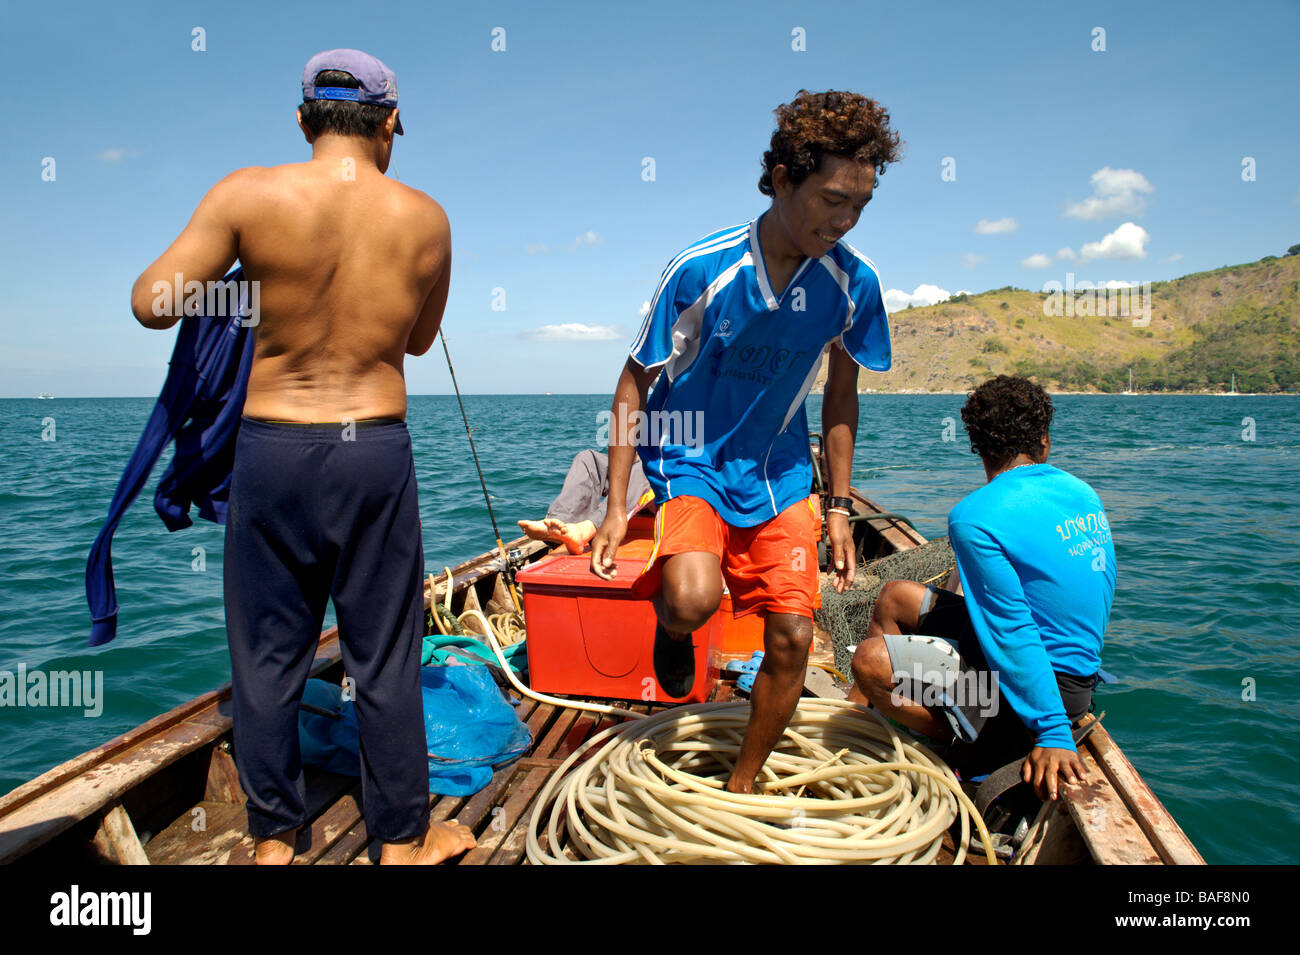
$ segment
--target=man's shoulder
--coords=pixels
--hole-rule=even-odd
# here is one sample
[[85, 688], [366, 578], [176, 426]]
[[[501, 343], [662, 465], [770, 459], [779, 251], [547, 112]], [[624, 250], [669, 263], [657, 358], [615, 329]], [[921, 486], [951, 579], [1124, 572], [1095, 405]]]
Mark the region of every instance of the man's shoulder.
[[865, 287], [883, 291], [877, 267], [872, 260], [842, 238], [826, 255], [834, 265], [848, 277], [850, 288], [861, 289]]
[[745, 222], [709, 233], [679, 251], [670, 261], [664, 271], [661, 285], [670, 281], [707, 284], [722, 271], [741, 258], [746, 250], [750, 222]]

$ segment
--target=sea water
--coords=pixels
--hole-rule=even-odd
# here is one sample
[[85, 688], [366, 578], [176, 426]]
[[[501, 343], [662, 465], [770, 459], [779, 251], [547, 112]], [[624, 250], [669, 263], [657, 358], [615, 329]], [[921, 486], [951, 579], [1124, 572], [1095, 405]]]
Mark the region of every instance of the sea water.
[[[1113, 533], [1120, 577], [1102, 662], [1121, 682], [1098, 689], [1098, 706], [1113, 737], [1209, 862], [1300, 862], [1300, 690], [1300, 397], [1056, 396], [1051, 462], [1090, 483], [1102, 497]], [[117, 639], [93, 651], [86, 646], [90, 623], [84, 592], [85, 561], [121, 474], [152, 408], [152, 399], [0, 400], [0, 673], [100, 674], [96, 705], [0, 705], [0, 793], [229, 679], [222, 606], [222, 528], [197, 519], [195, 527], [169, 534], [152, 509], [152, 495], [170, 450], [119, 527], [112, 550], [120, 611]], [[886, 509], [907, 514], [927, 538], [943, 536], [948, 509], [985, 478], [960, 426], [961, 395], [862, 395], [852, 483]], [[515, 520], [542, 517], [575, 452], [598, 445], [609, 396], [466, 396], [465, 403], [500, 533], [506, 541], [518, 534]], [[455, 396], [413, 396], [408, 417], [415, 452], [427, 570], [437, 572], [494, 547], [494, 537]], [[808, 401], [811, 430], [820, 429], [820, 397]]]

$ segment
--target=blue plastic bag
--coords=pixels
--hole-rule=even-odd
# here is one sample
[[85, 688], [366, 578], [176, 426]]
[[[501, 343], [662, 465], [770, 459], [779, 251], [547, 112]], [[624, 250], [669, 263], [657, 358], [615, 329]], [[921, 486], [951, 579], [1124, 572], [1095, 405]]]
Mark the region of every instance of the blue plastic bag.
[[487, 669], [480, 665], [422, 666], [421, 675], [429, 766], [430, 792], [452, 795], [470, 795], [482, 789], [491, 778], [493, 767], [512, 761], [527, 752], [532, 739], [529, 731], [506, 700]]
[[[429, 771], [429, 792], [450, 795], [470, 795], [482, 789], [491, 778], [493, 767], [515, 760], [529, 750], [531, 735], [504, 697], [485, 666], [455, 665], [420, 667]], [[303, 709], [298, 723], [303, 763], [342, 775], [360, 776], [359, 731], [353, 701], [342, 699], [342, 687], [325, 681], [309, 679], [302, 701], [314, 708], [330, 711], [333, 717]]]
[[[339, 775], [360, 776], [359, 730], [353, 702], [342, 700], [342, 689], [340, 685], [317, 679], [311, 679], [306, 683], [302, 703], [313, 709], [302, 708], [299, 713], [299, 739], [303, 765], [313, 766]], [[316, 708], [331, 713], [333, 717], [314, 712]]]

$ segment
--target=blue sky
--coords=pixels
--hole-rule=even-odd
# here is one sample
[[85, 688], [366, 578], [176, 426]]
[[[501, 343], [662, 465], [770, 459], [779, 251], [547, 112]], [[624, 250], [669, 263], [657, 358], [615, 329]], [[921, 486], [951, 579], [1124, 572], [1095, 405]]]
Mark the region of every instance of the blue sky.
[[[318, 50], [350, 45], [380, 56], [397, 74], [406, 136], [398, 140], [390, 173], [440, 200], [452, 223], [455, 262], [444, 329], [465, 392], [609, 392], [660, 272], [674, 252], [710, 231], [750, 219], [767, 206], [755, 186], [777, 106], [801, 89], [854, 89], [884, 103], [906, 144], [905, 159], [885, 172], [871, 204], [848, 240], [876, 262], [892, 307], [950, 292], [1066, 281], [1153, 281], [1282, 252], [1300, 239], [1300, 112], [1296, 107], [1300, 10], [1295, 3], [897, 4], [868, 3], [430, 4], [376, 7], [318, 0], [308, 3], [27, 4], [8, 9], [0, 41], [11, 82], [2, 119], [0, 248], [7, 288], [0, 310], [0, 397], [156, 395], [175, 334], [142, 329], [129, 314], [130, 284], [179, 232], [205, 191], [232, 168], [300, 161], [310, 156], [294, 122], [302, 65]], [[406, 366], [410, 393], [448, 393], [451, 385], [440, 346]], [[206, 51], [192, 50], [194, 27], [203, 28]], [[505, 29], [505, 51], [491, 49], [497, 27]], [[644, 158], [654, 158], [654, 181], [643, 179]], [[497, 288], [505, 289], [505, 311], [492, 309]]]

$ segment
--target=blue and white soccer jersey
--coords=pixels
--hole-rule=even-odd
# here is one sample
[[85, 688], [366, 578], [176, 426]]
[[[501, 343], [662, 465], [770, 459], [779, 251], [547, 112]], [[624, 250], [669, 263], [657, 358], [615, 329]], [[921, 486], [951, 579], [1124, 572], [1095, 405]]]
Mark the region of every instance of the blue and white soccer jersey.
[[684, 250], [667, 265], [630, 356], [647, 370], [663, 366], [649, 393], [639, 454], [658, 501], [688, 495], [706, 499], [728, 525], [748, 527], [770, 519], [811, 492], [812, 470], [804, 403], [831, 343], [840, 343], [861, 367], [884, 372], [891, 366], [889, 326], [879, 277], [872, 262], [842, 241], [820, 259], [805, 259], [779, 297], [771, 289], [758, 238], [757, 220], [715, 233]]

